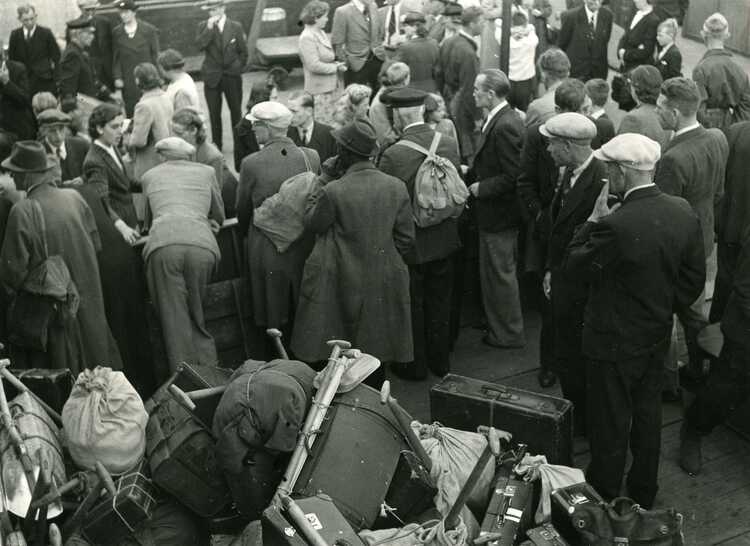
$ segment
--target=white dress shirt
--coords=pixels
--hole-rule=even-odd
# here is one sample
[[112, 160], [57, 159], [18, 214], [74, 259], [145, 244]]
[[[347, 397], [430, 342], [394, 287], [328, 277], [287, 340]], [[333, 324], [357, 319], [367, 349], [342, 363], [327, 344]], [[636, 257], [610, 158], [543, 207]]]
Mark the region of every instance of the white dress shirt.
[[226, 15], [222, 15], [217, 22], [216, 25], [220, 33], [223, 33], [224, 28], [226, 21], [227, 20]]
[[24, 39], [28, 41], [34, 34], [36, 30], [37, 26], [35, 25], [31, 30], [27, 30], [24, 26]]
[[309, 144], [312, 134], [314, 126], [314, 119], [311, 118], [309, 122], [305, 126], [301, 126], [297, 127], [297, 129], [301, 144], [305, 146]]
[[593, 18], [593, 28], [596, 29], [596, 27], [598, 19], [598, 10], [595, 12], [590, 11], [586, 5], [584, 3], [584, 7], [586, 14], [587, 21], [591, 24]]
[[[385, 39], [386, 43], [390, 43], [393, 36], [399, 34], [400, 26], [400, 11], [401, 1], [398, 4], [386, 6], [389, 8], [386, 12], [386, 17], [384, 26], [385, 34], [386, 32]], [[392, 35], [388, 35], [388, 31], [390, 23], [392, 17], [395, 17], [395, 30]]]
[[593, 151], [592, 154], [580, 165], [572, 171], [570, 182], [570, 189], [572, 189], [583, 171], [589, 166], [592, 161], [594, 157]]
[[502, 108], [508, 104], [507, 100], [503, 100], [497, 105], [493, 108], [489, 112], [486, 120], [482, 128], [482, 132], [485, 132], [491, 121], [494, 117]]

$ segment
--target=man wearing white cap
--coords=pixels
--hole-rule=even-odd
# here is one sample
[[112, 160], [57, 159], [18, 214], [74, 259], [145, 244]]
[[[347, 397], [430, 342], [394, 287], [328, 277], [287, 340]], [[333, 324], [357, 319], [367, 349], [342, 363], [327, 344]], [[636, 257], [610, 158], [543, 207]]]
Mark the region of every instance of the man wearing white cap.
[[284, 104], [273, 101], [257, 103], [251, 110], [249, 116], [256, 139], [262, 149], [244, 158], [241, 165], [236, 208], [240, 233], [247, 236], [246, 247], [247, 255], [253, 257], [249, 262], [249, 274], [253, 308], [253, 316], [257, 326], [266, 328], [271, 327], [282, 329], [286, 338], [290, 339], [292, 319], [297, 303], [304, 264], [314, 244], [314, 237], [305, 233], [281, 254], [266, 235], [252, 224], [254, 212], [266, 199], [278, 193], [283, 181], [308, 170], [318, 173], [320, 166], [318, 153], [310, 148], [298, 147], [287, 135], [293, 114]]
[[[607, 163], [609, 183], [605, 184], [587, 221], [577, 232], [568, 248], [563, 264], [565, 272], [590, 282], [589, 295], [584, 314], [583, 351], [587, 359], [588, 423], [592, 459], [587, 471], [587, 481], [607, 499], [619, 496], [629, 445], [633, 460], [627, 479], [627, 494], [644, 508], [651, 508], [656, 497], [661, 438], [661, 398], [664, 359], [668, 350], [674, 308], [691, 305], [702, 291], [705, 279], [705, 260], [699, 220], [685, 199], [664, 194], [652, 182], [653, 171], [660, 156], [660, 144], [641, 135], [627, 133], [617, 136], [593, 153], [595, 157]], [[622, 197], [622, 204], [608, 207], [609, 190]]]
[[556, 166], [562, 170], [549, 211], [551, 227], [547, 239], [545, 270], [543, 285], [545, 296], [551, 300], [553, 329], [554, 367], [559, 377], [564, 397], [574, 403], [575, 434], [585, 435], [586, 398], [585, 367], [581, 341], [583, 316], [588, 293], [588, 284], [578, 276], [571, 276], [561, 268], [565, 251], [577, 228], [586, 221], [608, 175], [605, 165], [594, 157], [591, 142], [597, 135], [596, 125], [584, 115], [577, 113], [562, 113], [551, 118], [539, 128], [539, 132], [549, 140], [547, 148]]
[[725, 42], [730, 36], [727, 19], [721, 14], [717, 12], [708, 17], [704, 23], [701, 32], [707, 50], [703, 57], [693, 70], [692, 77], [700, 90], [702, 102], [698, 118], [706, 128], [715, 127], [725, 130], [733, 123], [750, 119], [750, 83], [747, 73], [733, 60], [732, 55], [725, 47]]

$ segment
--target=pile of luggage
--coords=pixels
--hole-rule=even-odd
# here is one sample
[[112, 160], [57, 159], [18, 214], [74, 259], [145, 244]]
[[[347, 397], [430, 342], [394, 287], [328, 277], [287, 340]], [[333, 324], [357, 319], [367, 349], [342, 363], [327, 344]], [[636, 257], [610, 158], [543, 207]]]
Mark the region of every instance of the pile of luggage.
[[605, 503], [572, 464], [572, 407], [564, 400], [448, 374], [431, 392], [432, 425], [417, 423], [393, 398], [387, 381], [379, 393], [361, 382], [381, 364], [342, 341], [332, 341], [329, 364], [320, 372], [287, 357], [279, 343], [282, 358], [268, 362], [248, 361], [235, 370], [184, 365], [144, 404], [122, 374], [103, 367], [83, 372], [75, 382], [63, 371], [28, 371], [14, 375], [0, 361], [0, 383], [18, 393], [9, 403], [0, 387], [2, 484], [0, 530], [4, 545], [11, 533], [25, 536], [28, 544], [46, 544], [47, 520], [56, 521], [67, 544], [114, 546], [134, 544], [209, 545], [210, 535], [233, 535], [232, 546], [269, 545], [389, 545], [394, 546], [486, 544], [495, 546], [528, 545], [682, 544], [681, 515], [669, 510], [646, 512], [625, 498]]

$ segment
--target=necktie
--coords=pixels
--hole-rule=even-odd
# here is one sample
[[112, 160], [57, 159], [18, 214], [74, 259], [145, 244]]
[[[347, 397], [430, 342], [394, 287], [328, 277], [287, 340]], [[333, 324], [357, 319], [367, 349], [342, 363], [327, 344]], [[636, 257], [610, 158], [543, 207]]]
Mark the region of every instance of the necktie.
[[308, 132], [307, 130], [303, 128], [301, 131], [301, 141], [304, 145], [308, 144]]
[[573, 169], [566, 168], [560, 184], [560, 210], [564, 207], [565, 200], [567, 195], [571, 189], [571, 181], [573, 173]]
[[397, 32], [396, 17], [395, 8], [391, 5], [390, 12], [388, 30], [388, 43], [390, 43], [393, 36]]
[[595, 17], [592, 13], [592, 15], [589, 22], [590, 24], [590, 29], [592, 33], [595, 31]]

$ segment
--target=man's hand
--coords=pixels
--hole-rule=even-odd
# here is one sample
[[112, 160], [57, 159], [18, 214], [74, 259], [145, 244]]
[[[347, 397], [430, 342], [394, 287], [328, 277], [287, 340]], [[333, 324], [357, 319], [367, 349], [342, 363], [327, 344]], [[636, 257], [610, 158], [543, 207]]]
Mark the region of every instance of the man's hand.
[[80, 176], [72, 179], [63, 181], [62, 184], [64, 186], [80, 186], [83, 184], [83, 180]]
[[550, 300], [551, 296], [551, 271], [546, 271], [542, 281], [543, 288], [543, 292], [546, 298], [546, 299]]
[[626, 49], [622, 48], [618, 50], [618, 57], [621, 61], [624, 60], [624, 56], [625, 50]]
[[117, 78], [119, 79], [115, 79], [114, 83], [114, 87], [117, 89], [121, 89], [124, 88], [124, 83], [123, 79]]
[[468, 188], [470, 192], [474, 197], [478, 197], [479, 191], [479, 182], [474, 182]]
[[602, 219], [606, 217], [618, 209], [621, 205], [619, 202], [610, 208], [607, 203], [609, 195], [609, 182], [605, 182], [596, 201], [591, 214], [588, 219], [588, 221], [597, 223]]
[[115, 226], [122, 236], [127, 243], [131, 245], [135, 243], [138, 239], [139, 235], [137, 231], [129, 227], [125, 222], [119, 219], [115, 222]]
[[348, 69], [347, 64], [344, 62], [340, 62], [340, 61], [336, 63], [337, 65], [337, 71], [341, 73], [346, 72]]
[[219, 233], [221, 229], [221, 225], [214, 219], [209, 219], [210, 228], [215, 235]]

